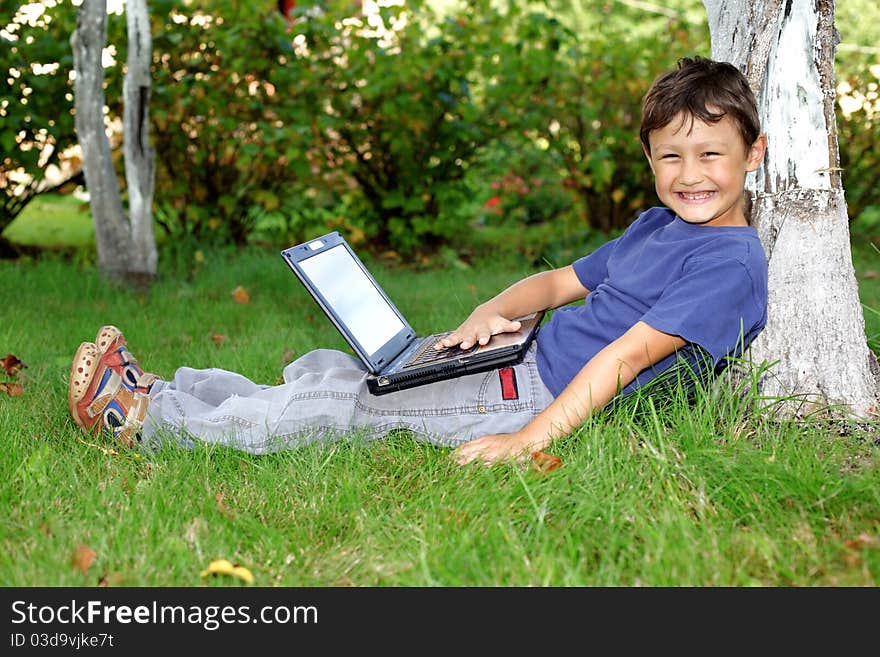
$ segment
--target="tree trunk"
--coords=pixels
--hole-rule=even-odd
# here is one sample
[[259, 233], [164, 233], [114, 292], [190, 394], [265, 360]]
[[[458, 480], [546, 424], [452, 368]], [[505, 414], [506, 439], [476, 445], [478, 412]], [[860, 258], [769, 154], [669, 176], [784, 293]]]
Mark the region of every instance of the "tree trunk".
[[153, 229], [152, 206], [155, 177], [155, 160], [154, 151], [149, 142], [150, 69], [152, 46], [150, 26], [146, 0], [127, 0], [126, 5], [128, 48], [128, 67], [123, 86], [124, 102], [124, 139], [125, 169], [128, 194], [131, 237], [133, 247], [131, 269], [152, 276], [157, 272], [157, 254]]
[[744, 71], [758, 97], [762, 126], [768, 137], [768, 152], [762, 165], [746, 182], [752, 205], [751, 219], [759, 233], [769, 260], [769, 290], [768, 323], [750, 349], [751, 361], [775, 363], [760, 383], [763, 395], [787, 399], [777, 407], [783, 415], [802, 415], [831, 406], [834, 415], [846, 413], [862, 417], [876, 416], [878, 409], [878, 362], [867, 346], [864, 322], [852, 260], [846, 203], [840, 174], [835, 111], [834, 54], [838, 36], [834, 26], [835, 0], [702, 0], [708, 12], [713, 58], [733, 63]]
[[[150, 40], [136, 37], [130, 48], [135, 53], [129, 56], [129, 69], [124, 85], [126, 89], [125, 131], [126, 169], [130, 164], [135, 170], [127, 175], [133, 211], [133, 221], [126, 217], [105, 128], [102, 52], [106, 41], [106, 0], [85, 0], [77, 11], [77, 26], [71, 38], [74, 61], [75, 124], [79, 143], [83, 153], [83, 167], [95, 228], [99, 269], [112, 280], [142, 284], [153, 278], [156, 272], [156, 255], [152, 229], [151, 212], [154, 164], [152, 150], [148, 147], [146, 126], [147, 114], [145, 103], [149, 100], [149, 84], [144, 85], [144, 67], [141, 63], [146, 53], [146, 80], [149, 74]], [[136, 25], [135, 34], [145, 29], [149, 35], [149, 25], [146, 21], [146, 8], [143, 2], [130, 2], [137, 10], [127, 10], [136, 16], [128, 22]]]

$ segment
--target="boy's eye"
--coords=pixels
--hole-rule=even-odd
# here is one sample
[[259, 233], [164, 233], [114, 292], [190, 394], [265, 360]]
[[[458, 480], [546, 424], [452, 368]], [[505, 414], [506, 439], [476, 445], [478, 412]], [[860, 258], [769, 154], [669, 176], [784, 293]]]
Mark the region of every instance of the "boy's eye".
[[662, 160], [668, 160], [675, 159], [679, 156], [676, 154], [668, 153], [670, 154], [665, 154], [660, 156], [661, 161]]
[[706, 152], [703, 154], [705, 158], [706, 157], [715, 157], [721, 155], [717, 152], [714, 152], [710, 151], [711, 152]]

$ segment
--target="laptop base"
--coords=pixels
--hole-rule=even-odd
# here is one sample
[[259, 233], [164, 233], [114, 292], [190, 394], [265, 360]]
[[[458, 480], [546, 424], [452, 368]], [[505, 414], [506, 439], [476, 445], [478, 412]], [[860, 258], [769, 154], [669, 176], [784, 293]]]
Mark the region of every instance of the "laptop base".
[[518, 357], [511, 359], [509, 352], [499, 356], [496, 360], [475, 362], [451, 361], [440, 368], [436, 368], [429, 370], [413, 370], [387, 375], [368, 375], [367, 380], [368, 390], [374, 395], [382, 395], [416, 387], [439, 381], [460, 377], [464, 375], [483, 372], [520, 363], [523, 359], [526, 350], [521, 350]]

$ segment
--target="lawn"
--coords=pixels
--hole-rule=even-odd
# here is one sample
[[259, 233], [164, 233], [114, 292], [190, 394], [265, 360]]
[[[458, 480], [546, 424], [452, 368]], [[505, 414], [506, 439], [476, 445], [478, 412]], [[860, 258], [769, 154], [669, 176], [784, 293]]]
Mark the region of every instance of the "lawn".
[[[0, 303], [6, 310], [0, 329], [0, 352], [15, 354], [28, 366], [15, 378], [23, 387], [21, 396], [0, 395], [0, 423], [5, 448], [0, 456], [0, 586], [245, 586], [237, 576], [202, 576], [212, 559], [227, 559], [248, 569], [256, 586], [737, 586], [876, 587], [880, 581], [880, 471], [877, 427], [817, 419], [800, 423], [774, 421], [762, 408], [767, 404], [750, 390], [750, 379], [701, 391], [693, 403], [677, 398], [663, 408], [641, 398], [591, 418], [571, 437], [552, 446], [562, 465], [550, 471], [518, 465], [458, 467], [441, 450], [401, 434], [371, 443], [351, 434], [345, 441], [257, 457], [214, 447], [135, 452], [78, 432], [65, 404], [68, 369], [75, 348], [106, 322], [123, 328], [134, 353], [147, 368], [168, 378], [179, 365], [228, 367], [262, 383], [275, 383], [288, 359], [317, 347], [345, 348], [341, 340], [275, 252], [250, 248], [236, 255], [209, 257], [192, 279], [164, 273], [148, 294], [108, 289], [90, 265], [62, 257], [0, 262]], [[379, 280], [419, 330], [434, 331], [455, 324], [480, 301], [529, 272], [528, 266], [511, 263], [425, 271], [402, 271], [371, 263]], [[878, 254], [868, 243], [853, 244], [869, 339], [880, 336]], [[232, 293], [239, 285], [249, 293], [248, 304]]]

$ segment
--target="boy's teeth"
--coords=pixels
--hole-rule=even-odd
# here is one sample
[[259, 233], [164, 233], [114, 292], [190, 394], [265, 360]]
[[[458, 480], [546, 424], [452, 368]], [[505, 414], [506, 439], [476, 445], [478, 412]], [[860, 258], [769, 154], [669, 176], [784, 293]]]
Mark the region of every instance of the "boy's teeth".
[[700, 200], [708, 198], [711, 196], [711, 192], [701, 192], [697, 193], [681, 193], [685, 198], [691, 200]]

